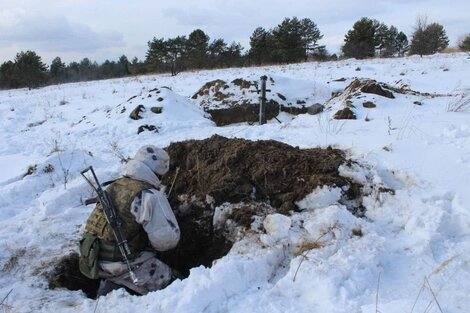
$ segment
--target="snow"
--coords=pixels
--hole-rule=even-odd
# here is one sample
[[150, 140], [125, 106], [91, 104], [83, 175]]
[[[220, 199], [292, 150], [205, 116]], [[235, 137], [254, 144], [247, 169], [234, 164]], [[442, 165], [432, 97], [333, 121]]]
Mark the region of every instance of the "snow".
[[[53, 86], [32, 90], [0, 90], [0, 300], [13, 290], [1, 308], [7, 312], [93, 312], [153, 312], [377, 312], [440, 312], [470, 312], [470, 272], [470, 112], [449, 112], [446, 108], [470, 88], [470, 60], [467, 54], [440, 54], [435, 56], [392, 59], [356, 60], [180, 73], [177, 77], [155, 75]], [[364, 218], [355, 217], [341, 202], [339, 188], [318, 188], [297, 203], [303, 210], [290, 216], [268, 215], [259, 231], [252, 230], [237, 242], [229, 253], [210, 268], [194, 268], [187, 279], [176, 281], [165, 289], [139, 298], [120, 290], [115, 291], [97, 301], [89, 299], [80, 291], [49, 290], [44, 274], [62, 256], [77, 250], [77, 243], [92, 207], [81, 204], [92, 193], [78, 173], [91, 164], [103, 182], [119, 174], [120, 159], [130, 157], [141, 145], [152, 144], [162, 147], [176, 141], [207, 138], [214, 134], [250, 139], [273, 139], [304, 148], [333, 146], [345, 149], [355, 163], [339, 168], [340, 174], [365, 184]], [[434, 97], [395, 93], [395, 100], [371, 94], [351, 99], [358, 120], [332, 120], [333, 114], [345, 104], [339, 99], [329, 101], [324, 112], [315, 116], [282, 114], [280, 123], [274, 120], [263, 126], [245, 124], [217, 127], [191, 97], [206, 82], [219, 79], [229, 82], [235, 79], [257, 80], [263, 75], [274, 78], [275, 86], [267, 86], [291, 99], [309, 99], [308, 104], [325, 103], [332, 91], [343, 90], [355, 77], [372, 79], [398, 87], [406, 85], [412, 90], [438, 95]], [[217, 209], [214, 223], [220, 226], [231, 208], [228, 204]], [[139, 103], [145, 107], [141, 120], [131, 120], [128, 115]], [[137, 134], [137, 129], [144, 124], [157, 126], [159, 132], [147, 131]], [[365, 101], [373, 101], [378, 107], [369, 110], [361, 105]], [[378, 193], [370, 186], [381, 186], [395, 191]], [[24, 177], [29, 166], [35, 166], [37, 171]], [[162, 114], [156, 114], [150, 110], [155, 106], [162, 107]], [[344, 77], [344, 82], [332, 81]]]

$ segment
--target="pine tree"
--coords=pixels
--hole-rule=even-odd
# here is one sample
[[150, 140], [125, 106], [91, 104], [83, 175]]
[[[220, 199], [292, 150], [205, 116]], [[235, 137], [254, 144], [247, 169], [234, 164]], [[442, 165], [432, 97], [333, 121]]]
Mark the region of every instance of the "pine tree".
[[250, 49], [248, 53], [250, 60], [256, 64], [261, 65], [261, 64], [271, 62], [272, 40], [272, 35], [263, 28], [259, 27], [255, 29], [250, 38]]
[[40, 86], [45, 83], [47, 67], [42, 61], [40, 56], [38, 56], [35, 52], [27, 50], [29, 51], [18, 53], [15, 58], [14, 75], [14, 79], [16, 79], [19, 87], [27, 87], [32, 88]]
[[187, 53], [185, 58], [188, 66], [191, 68], [195, 68], [200, 69], [205, 67], [208, 62], [208, 58], [209, 36], [199, 29], [197, 29], [190, 33], [186, 42], [186, 49]]
[[349, 31], [345, 36], [345, 43], [341, 49], [343, 53], [346, 57], [353, 57], [359, 59], [361, 59], [369, 57], [373, 57], [375, 54], [375, 48], [377, 44], [377, 40], [376, 33], [378, 29], [379, 23], [378, 21], [367, 18], [362, 18], [353, 25], [353, 29]]
[[417, 19], [414, 32], [412, 38], [410, 48], [410, 54], [427, 55], [434, 54], [443, 50], [448, 46], [449, 41], [443, 26], [437, 23], [427, 24], [427, 19], [422, 17]]
[[66, 79], [66, 67], [65, 63], [63, 63], [60, 57], [57, 57], [52, 60], [50, 67], [50, 76], [51, 82], [56, 83], [61, 83], [65, 81]]
[[460, 40], [458, 45], [460, 49], [460, 50], [465, 51], [470, 51], [470, 34], [468, 34], [461, 40]]

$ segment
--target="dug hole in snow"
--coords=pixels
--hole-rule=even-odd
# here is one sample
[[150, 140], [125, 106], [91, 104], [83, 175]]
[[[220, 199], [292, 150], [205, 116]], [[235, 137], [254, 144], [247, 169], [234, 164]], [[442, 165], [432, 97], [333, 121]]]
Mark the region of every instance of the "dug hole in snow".
[[[274, 246], [283, 239], [295, 247], [304, 244], [288, 238], [292, 227], [291, 217], [299, 212], [327, 207], [336, 203], [350, 204], [359, 199], [360, 194], [347, 192], [353, 187], [357, 190], [358, 186], [354, 181], [340, 176], [338, 169], [344, 164], [349, 162], [342, 151], [335, 149], [301, 149], [273, 141], [259, 141], [255, 142], [241, 139], [230, 139], [215, 135], [209, 139], [174, 143], [166, 148], [170, 156], [170, 170], [163, 178], [163, 183], [175, 182], [169, 200], [175, 211], [181, 232], [181, 238], [177, 247], [169, 251], [158, 253], [158, 258], [187, 277], [191, 269], [202, 265], [208, 267], [212, 266], [213, 261], [226, 255], [234, 244], [244, 239], [250, 233], [257, 234], [264, 245]], [[96, 284], [83, 277], [72, 267], [77, 265], [77, 255], [73, 254], [61, 260], [55, 270], [48, 275], [51, 288], [64, 287], [75, 290], [80, 289], [86, 292], [88, 296], [93, 297], [93, 288]], [[350, 212], [358, 212], [357, 208], [350, 206]]]

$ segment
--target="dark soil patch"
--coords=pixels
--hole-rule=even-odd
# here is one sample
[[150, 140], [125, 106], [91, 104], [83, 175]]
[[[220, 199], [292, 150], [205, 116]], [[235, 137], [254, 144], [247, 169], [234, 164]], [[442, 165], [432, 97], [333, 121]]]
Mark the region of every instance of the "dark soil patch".
[[337, 111], [333, 117], [335, 119], [339, 119], [337, 120], [344, 119], [351, 119], [355, 120], [356, 118], [356, 116], [354, 112], [349, 108], [344, 108], [344, 109]]
[[363, 107], [366, 108], [376, 108], [376, 104], [374, 104], [374, 103], [370, 101], [367, 101], [363, 103]]
[[281, 105], [280, 107], [280, 111], [288, 113], [295, 115], [304, 114], [308, 112], [308, 108], [304, 106], [300, 107], [287, 106]]
[[181, 239], [176, 249], [159, 254], [163, 261], [187, 275], [189, 268], [203, 264], [209, 267], [213, 260], [221, 257], [227, 253], [233, 244], [224, 237], [223, 231], [213, 229], [214, 207], [227, 202], [235, 204], [244, 203], [232, 211], [229, 217], [239, 225], [249, 227], [255, 215], [264, 216], [268, 211], [289, 214], [298, 209], [294, 202], [302, 199], [318, 187], [326, 185], [344, 187], [346, 201], [359, 197], [360, 186], [339, 175], [338, 168], [341, 164], [348, 162], [341, 150], [330, 148], [325, 149], [315, 148], [303, 150], [277, 141], [252, 141], [241, 139], [229, 139], [216, 135], [204, 140], [191, 140], [172, 144], [166, 148], [170, 156], [171, 163], [169, 172], [163, 177], [162, 183], [170, 187], [177, 174], [169, 200], [175, 211], [181, 230]]
[[47, 274], [48, 281], [50, 289], [61, 288], [66, 288], [70, 290], [81, 290], [90, 298], [95, 298], [100, 280], [93, 280], [86, 277], [79, 271], [79, 256], [76, 252], [63, 257], [57, 264], [51, 272]]
[[139, 105], [130, 113], [129, 117], [132, 119], [137, 120], [142, 119], [142, 116], [141, 118], [140, 113], [144, 111], [145, 109], [143, 105]]
[[219, 79], [212, 81], [208, 82], [201, 87], [198, 92], [195, 93], [192, 97], [192, 99], [197, 99], [199, 95], [200, 96], [209, 95], [211, 88], [215, 88], [215, 92], [219, 91], [221, 89], [225, 89], [229, 87], [227, 86], [225, 81]]
[[158, 127], [154, 125], [149, 125], [145, 124], [147, 125], [142, 125], [138, 127], [137, 134], [139, 134], [147, 130], [147, 131], [156, 132], [158, 133]]
[[[216, 123], [217, 126], [223, 126], [232, 124], [237, 123], [246, 122], [253, 123], [259, 121], [259, 104], [244, 103], [228, 108], [206, 110], [211, 116], [212, 120]], [[266, 117], [268, 120], [273, 118], [279, 114], [279, 105], [275, 101], [271, 100], [266, 104]]]
[[381, 84], [374, 82], [372, 82], [362, 86], [360, 90], [365, 93], [369, 93], [374, 94], [392, 99], [395, 98], [393, 94], [390, 90], [383, 88]]
[[173, 187], [170, 202], [178, 207], [188, 201], [181, 200], [184, 195], [197, 198], [197, 201], [205, 203], [207, 195], [213, 198], [215, 206], [228, 202], [235, 203], [255, 198], [260, 201], [270, 201], [274, 207], [280, 207], [284, 204], [300, 200], [313, 191], [316, 187], [325, 185], [342, 187], [350, 184], [347, 179], [339, 176], [338, 167], [346, 161], [344, 154], [341, 150], [330, 148], [325, 149], [315, 148], [302, 150], [280, 142], [270, 140], [266, 141], [252, 141], [241, 139], [230, 139], [215, 135], [208, 139], [202, 140], [191, 140], [171, 144], [167, 149], [171, 159], [170, 170], [163, 178], [163, 183], [170, 186], [177, 167], [181, 170]]
[[232, 83], [237, 86], [241, 89], [249, 89], [250, 87], [256, 85], [253, 82], [249, 81], [239, 78], [234, 80], [230, 83]]
[[163, 110], [163, 107], [151, 107], [151, 112], [152, 112], [156, 114], [161, 114]]

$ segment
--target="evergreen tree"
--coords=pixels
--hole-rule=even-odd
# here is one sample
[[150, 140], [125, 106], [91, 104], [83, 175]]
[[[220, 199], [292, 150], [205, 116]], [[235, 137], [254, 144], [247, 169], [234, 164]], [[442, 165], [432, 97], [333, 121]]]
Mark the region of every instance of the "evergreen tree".
[[0, 87], [5, 88], [15, 88], [19, 87], [19, 83], [15, 77], [15, 65], [12, 61], [8, 61], [3, 63], [0, 67]]
[[227, 43], [222, 39], [216, 39], [210, 44], [208, 48], [209, 56], [208, 56], [210, 64], [210, 67], [214, 68], [215, 67], [220, 67], [223, 60], [224, 54], [227, 50]]
[[65, 63], [63, 63], [60, 57], [57, 57], [52, 60], [50, 67], [50, 79], [52, 83], [61, 83], [65, 81], [66, 79], [66, 67]]
[[167, 48], [168, 59], [171, 64], [171, 72], [173, 76], [177, 74], [183, 67], [181, 60], [184, 56], [186, 51], [186, 36], [179, 36], [172, 39], [168, 39], [167, 44]]
[[122, 55], [119, 59], [117, 63], [117, 65], [116, 76], [119, 77], [126, 76], [130, 74], [129, 69], [129, 61], [127, 57], [128, 56]]
[[447, 37], [443, 26], [437, 23], [427, 24], [426, 18], [418, 18], [412, 38], [410, 48], [410, 54], [419, 54], [420, 56], [434, 54], [443, 50], [448, 46], [449, 41]]
[[300, 21], [295, 17], [291, 19], [286, 18], [276, 27], [272, 30], [272, 34], [274, 43], [274, 49], [272, 53], [274, 61], [278, 63], [282, 63], [297, 62], [301, 60], [305, 57], [305, 46], [302, 40], [302, 35], [300, 27]]
[[199, 29], [197, 29], [190, 33], [186, 42], [186, 51], [187, 53], [185, 57], [186, 63], [190, 68], [195, 68], [200, 69], [205, 67], [208, 62], [208, 58], [209, 36]]
[[341, 49], [343, 53], [346, 57], [353, 57], [359, 59], [361, 59], [369, 57], [373, 57], [375, 54], [375, 49], [377, 41], [376, 33], [380, 24], [378, 21], [370, 19], [364, 17], [355, 23], [352, 30], [348, 31], [344, 39], [345, 43]]
[[47, 67], [42, 61], [40, 56], [38, 56], [35, 52], [27, 50], [29, 51], [18, 53], [15, 58], [14, 67], [14, 71], [13, 75], [17, 82], [19, 87], [27, 87], [32, 88], [40, 86], [45, 83]]
[[465, 51], [470, 51], [470, 34], [468, 34], [461, 40], [460, 40], [458, 45], [460, 50]]
[[167, 45], [163, 37], [158, 39], [154, 37], [152, 41], [148, 42], [148, 46], [149, 48], [146, 55], [146, 62], [157, 70], [161, 69], [164, 63], [168, 61], [168, 52]]
[[310, 19], [305, 18], [300, 21], [300, 28], [301, 38], [302, 44], [304, 48], [304, 56], [306, 61], [309, 56], [316, 54], [319, 55], [324, 53], [326, 51], [324, 46], [319, 46], [318, 41], [323, 38], [323, 36], [320, 31], [316, 24]]
[[395, 40], [395, 49], [397, 52], [399, 54], [397, 55], [402, 57], [409, 49], [408, 40], [407, 36], [403, 32], [399, 32], [396, 37]]
[[261, 27], [255, 29], [250, 38], [250, 49], [248, 54], [251, 61], [259, 65], [266, 63], [271, 61], [272, 42], [272, 38], [271, 34]]

